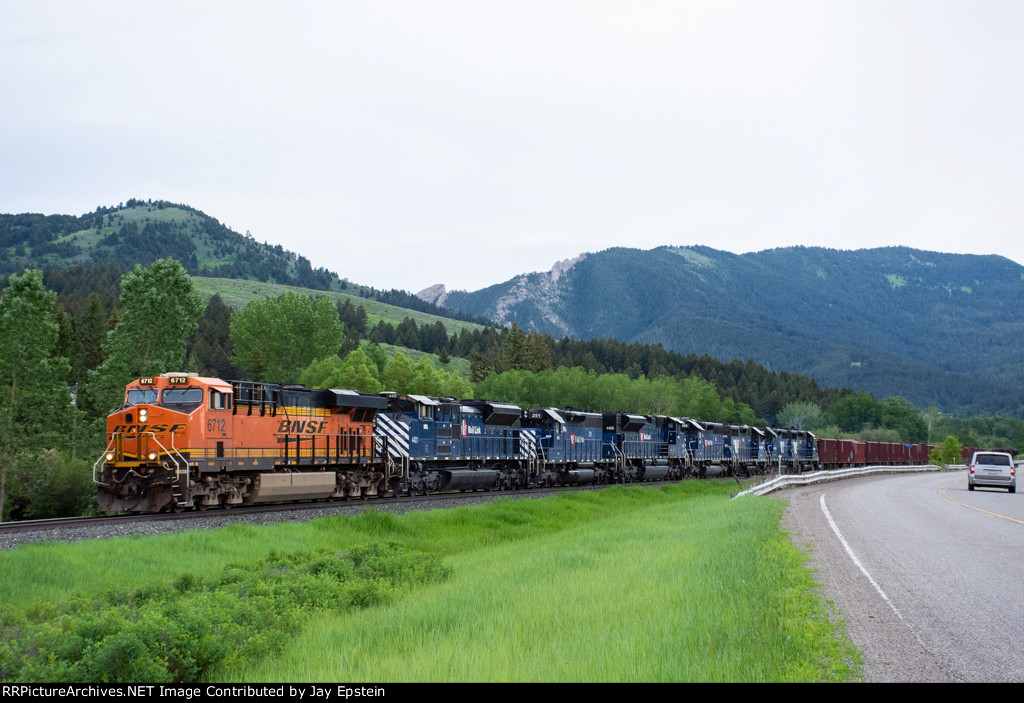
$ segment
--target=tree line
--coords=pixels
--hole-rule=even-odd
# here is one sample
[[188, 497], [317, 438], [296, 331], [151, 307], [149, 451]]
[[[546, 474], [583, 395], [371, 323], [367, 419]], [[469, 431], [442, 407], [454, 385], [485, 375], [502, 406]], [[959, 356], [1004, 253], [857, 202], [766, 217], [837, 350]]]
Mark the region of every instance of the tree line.
[[[933, 407], [923, 412], [900, 397], [877, 400], [869, 394], [819, 388], [813, 380], [794, 374], [770, 372], [752, 362], [728, 362], [668, 352], [658, 345], [625, 344], [616, 340], [556, 339], [517, 327], [468, 329], [449, 335], [442, 322], [419, 325], [411, 318], [372, 326], [362, 305], [289, 293], [252, 301], [239, 311], [229, 308], [216, 294], [204, 306], [182, 264], [168, 257], [123, 273], [115, 265], [10, 275], [0, 295], [0, 495], [0, 517], [6, 519], [82, 513], [95, 500], [90, 467], [105, 445], [105, 417], [122, 403], [124, 386], [136, 377], [181, 370], [222, 378], [458, 397], [486, 397], [530, 407], [547, 405], [674, 415], [747, 424], [775, 424], [813, 430], [821, 436], [850, 436], [871, 440], [937, 443], [948, 434], [965, 446], [1024, 448], [1024, 420], [1008, 417], [959, 419], [944, 417]], [[415, 362], [401, 351], [388, 358], [383, 345], [392, 344], [437, 355], [440, 365], [426, 355]], [[471, 360], [469, 378], [442, 368], [454, 356]]]

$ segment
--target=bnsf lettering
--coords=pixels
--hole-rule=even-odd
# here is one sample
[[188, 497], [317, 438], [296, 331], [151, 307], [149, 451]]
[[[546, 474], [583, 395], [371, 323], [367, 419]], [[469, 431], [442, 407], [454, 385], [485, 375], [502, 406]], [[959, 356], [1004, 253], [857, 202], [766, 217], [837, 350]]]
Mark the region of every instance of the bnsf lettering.
[[131, 425], [116, 425], [111, 432], [127, 435], [135, 435], [140, 433], [171, 434], [182, 430], [186, 428], [187, 424], [176, 424], [168, 426], [164, 424], [142, 425], [133, 424]]
[[322, 421], [318, 422], [314, 420], [306, 421], [302, 420], [288, 421], [290, 420], [283, 420], [279, 422], [277, 433], [282, 434], [319, 434], [324, 432], [328, 425], [328, 421]]

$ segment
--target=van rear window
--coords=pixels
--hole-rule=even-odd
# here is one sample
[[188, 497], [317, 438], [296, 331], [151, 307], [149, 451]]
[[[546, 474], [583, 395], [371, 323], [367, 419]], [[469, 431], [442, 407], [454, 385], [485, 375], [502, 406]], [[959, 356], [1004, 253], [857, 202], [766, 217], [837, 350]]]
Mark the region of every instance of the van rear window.
[[994, 454], [982, 454], [977, 456], [976, 463], [980, 464], [1000, 466], [1010, 466], [1011, 462], [1010, 457], [1006, 455]]

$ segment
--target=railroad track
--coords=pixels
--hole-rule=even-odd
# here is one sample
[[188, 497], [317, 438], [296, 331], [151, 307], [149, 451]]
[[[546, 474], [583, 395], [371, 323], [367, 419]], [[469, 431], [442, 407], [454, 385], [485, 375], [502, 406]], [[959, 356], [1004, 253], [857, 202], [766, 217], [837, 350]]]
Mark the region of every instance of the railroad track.
[[[593, 485], [555, 488], [536, 488], [513, 491], [473, 491], [450, 493], [436, 493], [414, 496], [395, 496], [348, 500], [318, 501], [238, 506], [227, 509], [191, 510], [179, 512], [123, 514], [42, 519], [0, 523], [0, 534], [97, 527], [147, 522], [172, 521], [194, 521], [199, 524], [208, 517], [218, 517], [249, 516], [264, 513], [298, 512], [336, 507], [341, 513], [345, 509], [420, 503], [426, 507], [433, 502], [485, 497], [500, 498], [538, 497], [554, 494], [567, 490], [597, 490], [610, 487], [610, 485]], [[657, 482], [623, 485], [662, 485], [670, 482]]]

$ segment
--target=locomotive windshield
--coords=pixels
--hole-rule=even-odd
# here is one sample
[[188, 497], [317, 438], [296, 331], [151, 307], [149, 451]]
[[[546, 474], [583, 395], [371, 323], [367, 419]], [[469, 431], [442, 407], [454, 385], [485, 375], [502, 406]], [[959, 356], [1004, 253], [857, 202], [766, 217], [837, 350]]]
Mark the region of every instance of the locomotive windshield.
[[168, 404], [201, 403], [203, 399], [203, 392], [201, 388], [186, 388], [182, 389], [176, 388], [168, 388], [163, 390], [162, 395], [162, 403]]
[[132, 389], [127, 392], [126, 405], [135, 405], [145, 403], [156, 403], [158, 397], [158, 393], [156, 389]]

